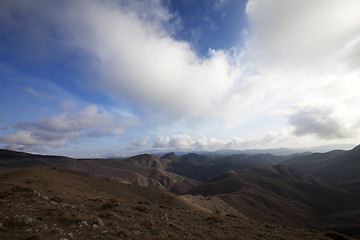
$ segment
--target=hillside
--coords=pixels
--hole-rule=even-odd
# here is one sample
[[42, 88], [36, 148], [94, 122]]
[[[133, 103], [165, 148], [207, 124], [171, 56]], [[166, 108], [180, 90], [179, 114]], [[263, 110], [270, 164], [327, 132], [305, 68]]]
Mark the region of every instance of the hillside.
[[245, 154], [225, 155], [224, 156], [218, 155], [202, 155], [193, 153], [180, 156], [178, 156], [172, 152], [161, 157], [162, 159], [166, 159], [171, 160], [167, 165], [167, 170], [175, 173], [179, 175], [185, 176], [199, 181], [207, 181], [214, 177], [224, 173], [230, 170], [239, 169], [243, 169], [251, 167], [260, 166], [267, 166], [275, 164], [283, 161], [287, 157], [280, 156], [276, 156], [269, 154], [265, 154], [249, 155]]
[[326, 182], [346, 190], [354, 192], [360, 194], [360, 145], [349, 151], [333, 151], [326, 153], [321, 153], [313, 154], [306, 156], [292, 158], [282, 163], [291, 167], [303, 172], [320, 178]]
[[78, 159], [56, 156], [44, 156], [6, 150], [0, 150], [0, 173], [10, 172], [19, 169], [31, 167], [54, 167], [69, 172], [87, 176], [110, 179], [110, 180], [142, 186], [169, 190], [175, 193], [182, 194], [188, 191], [201, 182], [206, 181], [218, 175], [234, 169], [243, 169], [256, 166], [266, 166], [281, 161], [285, 158], [268, 154], [252, 155], [241, 154], [224, 156], [212, 156], [196, 154], [187, 154], [180, 157], [173, 153], [166, 154], [160, 158], [149, 154], [143, 154], [124, 159]]
[[237, 215], [221, 215], [212, 213], [187, 200], [163, 191], [95, 179], [45, 168], [33, 168], [0, 175], [0, 208], [0, 226], [2, 239], [142, 239], [274, 239], [348, 239], [347, 237], [335, 232], [322, 233], [317, 231], [284, 227], [277, 225], [265, 224], [250, 220]]
[[115, 181], [153, 188], [164, 189], [181, 194], [189, 190], [199, 183], [195, 180], [166, 171], [166, 165], [169, 161], [148, 154], [144, 154], [125, 159], [75, 159], [57, 156], [44, 156], [6, 150], [0, 150], [0, 173], [4, 173], [24, 168], [35, 167], [52, 167], [73, 173], [100, 178], [104, 178], [113, 181]]
[[223, 175], [217, 177], [208, 182], [198, 186], [187, 192], [190, 194], [208, 196], [217, 196], [246, 216], [253, 219], [285, 225], [323, 229], [335, 229], [354, 236], [360, 236], [360, 225], [358, 220], [360, 217], [360, 196], [355, 194], [342, 191], [329, 186], [312, 177], [302, 174], [283, 165], [278, 165], [269, 167], [260, 167], [231, 171]]
[[119, 182], [133, 184], [141, 186], [154, 188], [172, 191], [176, 193], [181, 194], [189, 190], [199, 183], [192, 179], [175, 174], [166, 170], [166, 161], [155, 156], [147, 154], [143, 154], [125, 159], [111, 159], [77, 160], [57, 167], [60, 169], [70, 172], [89, 176], [93, 176]]
[[20, 169], [39, 166], [54, 167], [73, 161], [73, 159], [71, 158], [60, 156], [48, 156], [33, 154], [22, 152], [0, 149], [0, 173], [4, 173]]

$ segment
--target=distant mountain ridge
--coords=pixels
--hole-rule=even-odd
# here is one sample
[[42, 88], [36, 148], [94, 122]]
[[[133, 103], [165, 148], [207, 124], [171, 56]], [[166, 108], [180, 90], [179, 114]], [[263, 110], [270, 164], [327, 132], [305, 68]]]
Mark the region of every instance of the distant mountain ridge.
[[[301, 155], [305, 155], [318, 152], [323, 153], [331, 151], [335, 149], [346, 149], [345, 151], [352, 149], [355, 146], [351, 144], [333, 144], [331, 145], [325, 145], [313, 147], [303, 148], [285, 148], [251, 149], [245, 149], [241, 150], [229, 149], [222, 149], [214, 151], [188, 151], [190, 152], [182, 151], [178, 151], [174, 152], [176, 155], [181, 156], [186, 155], [190, 153], [193, 153], [201, 155], [207, 155], [212, 156], [210, 155], [221, 156], [232, 155], [243, 154], [252, 155], [265, 154], [269, 154], [279, 156]], [[169, 152], [159, 152], [152, 150], [150, 150], [145, 152], [157, 156], [163, 156]]]

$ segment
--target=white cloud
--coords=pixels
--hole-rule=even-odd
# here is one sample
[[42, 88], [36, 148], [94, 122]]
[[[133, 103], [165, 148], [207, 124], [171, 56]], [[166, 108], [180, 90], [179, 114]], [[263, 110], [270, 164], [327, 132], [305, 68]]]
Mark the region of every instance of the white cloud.
[[144, 139], [140, 138], [133, 138], [130, 143], [130, 146], [126, 149], [129, 150], [138, 150], [145, 147], [149, 144], [149, 138], [147, 137], [143, 138]]
[[123, 133], [125, 128], [130, 125], [128, 121], [117, 119], [115, 115], [104, 111], [100, 111], [96, 105], [90, 105], [77, 113], [69, 113], [56, 116], [49, 118], [41, 117], [33, 122], [28, 121], [24, 122], [18, 122], [14, 125], [17, 130], [14, 134], [2, 136], [0, 139], [1, 142], [9, 145], [8, 148], [21, 150], [32, 149], [37, 146], [64, 147], [71, 141], [76, 141], [80, 139], [107, 136], [117, 136]]
[[337, 0], [301, 1], [276, 0], [272, 1], [262, 0], [249, 0], [246, 10], [250, 21], [250, 32], [247, 44], [250, 55], [254, 61], [254, 67], [257, 72], [256, 90], [263, 93], [264, 98], [272, 101], [271, 109], [290, 109], [285, 117], [293, 128], [295, 136], [312, 136], [311, 141], [316, 142], [313, 138], [328, 140], [350, 138], [357, 139], [360, 108], [360, 95], [354, 92], [360, 87], [359, 55], [360, 37], [360, 2], [355, 0], [335, 1]]
[[301, 1], [289, 0], [277, 0], [273, 1], [259, 0], [249, 0], [246, 10], [250, 19], [252, 35], [251, 44], [254, 50], [261, 61], [270, 68], [277, 67], [280, 62], [283, 69], [289, 68], [319, 68], [323, 64], [331, 63], [332, 58], [338, 57], [345, 52], [353, 52], [354, 48], [359, 47], [360, 27], [360, 20], [359, 16], [360, 2], [356, 0], [346, 0], [342, 1], [332, 0], [320, 0], [316, 1], [308, 0]]
[[[140, 11], [145, 7], [141, 4], [134, 6], [106, 4], [95, 1], [83, 6], [82, 14], [70, 15], [70, 20], [79, 22], [73, 29], [78, 34], [71, 34], [77, 38], [71, 40], [76, 46], [92, 54], [98, 59], [97, 66], [102, 79], [98, 85], [106, 92], [118, 99], [124, 97], [141, 106], [153, 114], [158, 113], [172, 119], [215, 116], [220, 112], [220, 106], [229, 101], [232, 89], [240, 78], [242, 70], [237, 61], [238, 52], [232, 51], [223, 51], [209, 50], [208, 58], [200, 58], [187, 42], [175, 40], [165, 26], [171, 16], [159, 3], [148, 6], [146, 1], [146, 17], [142, 16], [144, 12]], [[80, 26], [86, 32], [76, 29]]]
[[169, 147], [170, 138], [167, 136], [160, 136], [154, 141], [153, 146], [153, 148], [160, 149], [165, 149]]
[[168, 136], [160, 136], [156, 139], [153, 142], [153, 148], [155, 149], [174, 150], [179, 150], [192, 151], [221, 149], [221, 147], [225, 145], [225, 142], [221, 140], [213, 138], [200, 137], [198, 138], [189, 135], [181, 134], [179, 135], [174, 135], [170, 137]]
[[234, 137], [226, 139], [222, 139], [218, 138], [201, 136], [197, 137], [192, 136], [184, 134], [175, 135], [171, 136], [160, 136], [156, 139], [152, 141], [154, 149], [163, 150], [173, 150], [196, 151], [214, 151], [224, 149], [236, 149], [257, 148], [270, 148], [275, 146], [273, 141], [278, 141], [280, 142], [286, 140], [284, 133], [268, 133], [261, 137], [249, 140], [245, 140], [238, 137]]
[[307, 103], [306, 105], [302, 104], [295, 105], [288, 114], [288, 121], [294, 128], [294, 133], [299, 136], [306, 135], [314, 135], [320, 138], [326, 139], [343, 138], [351, 138], [356, 137], [359, 133], [358, 129], [360, 125], [360, 113], [358, 110], [349, 108], [345, 105], [326, 101]]
[[[346, 0], [342, 1], [328, 0], [311, 1], [279, 0], [270, 1], [262, 0], [249, 0], [246, 10], [250, 20], [250, 32], [247, 44], [249, 53], [254, 62], [254, 67], [258, 75], [257, 86], [265, 85], [271, 94], [265, 98], [270, 99], [282, 95], [280, 101], [292, 103], [297, 102], [306, 94], [313, 97], [322, 92], [323, 86], [337, 83], [341, 79], [351, 83], [341, 88], [345, 91], [353, 91], [352, 84], [358, 85], [359, 71], [359, 64], [355, 64], [359, 60], [360, 32], [360, 2], [355, 0]], [[339, 93], [325, 97], [337, 98]], [[349, 75], [354, 75], [348, 80]], [[355, 101], [360, 101], [358, 96]]]

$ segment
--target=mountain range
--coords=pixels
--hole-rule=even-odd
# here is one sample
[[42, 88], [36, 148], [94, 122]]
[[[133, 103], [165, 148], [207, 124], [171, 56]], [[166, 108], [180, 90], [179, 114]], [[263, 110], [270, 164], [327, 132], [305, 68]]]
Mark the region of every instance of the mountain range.
[[[170, 202], [171, 214], [177, 214], [177, 220], [185, 218], [189, 211], [199, 212], [208, 218], [216, 218], [216, 223], [209, 222], [198, 237], [184, 235], [185, 227], [176, 231], [165, 230], [172, 233], [171, 238], [176, 239], [181, 235], [188, 239], [207, 238], [207, 225], [222, 229], [217, 221], [225, 225], [230, 235], [215, 235], [207, 239], [238, 239], [232, 232], [236, 224], [245, 223], [249, 226], [260, 225], [259, 229], [264, 229], [272, 233], [267, 235], [261, 230], [255, 232], [260, 234], [257, 239], [297, 239], [299, 231], [311, 239], [341, 239], [360, 238], [360, 146], [349, 151], [337, 150], [324, 153], [311, 153], [290, 155], [254, 154], [208, 154], [190, 153], [179, 156], [174, 153], [167, 153], [160, 157], [148, 154], [143, 154], [127, 158], [91, 159], [76, 159], [67, 157], [38, 155], [0, 149], [0, 180], [2, 191], [1, 200], [27, 196], [32, 191], [46, 192], [55, 199], [61, 195], [62, 202], [77, 201], [79, 196], [84, 196], [87, 203], [92, 198], [101, 198], [100, 202], [109, 201], [127, 201], [129, 214], [138, 204], [140, 209], [144, 207], [143, 215], [159, 214], [155, 205], [164, 206]], [[8, 238], [14, 234], [20, 234], [13, 225], [6, 221], [0, 223], [0, 228], [6, 230]], [[143, 234], [151, 240], [155, 235], [160, 238], [169, 239], [166, 234], [156, 234], [143, 228]], [[142, 238], [129, 231], [130, 226], [126, 225], [127, 236], [123, 239], [138, 239]], [[243, 239], [252, 239], [250, 232], [242, 230]], [[43, 228], [38, 235], [50, 236]], [[289, 229], [299, 229], [292, 232], [296, 235], [289, 236]], [[21, 223], [24, 229], [30, 225]], [[280, 225], [284, 235], [278, 232]], [[131, 194], [141, 192], [144, 196]], [[75, 207], [81, 210], [81, 203]], [[161, 223], [154, 221], [154, 227]], [[2, 200], [1, 210], [5, 207]], [[268, 237], [259, 237], [262, 233]], [[32, 231], [34, 237], [37, 232]], [[80, 239], [81, 234], [75, 239]], [[11, 218], [12, 216], [1, 216]]]

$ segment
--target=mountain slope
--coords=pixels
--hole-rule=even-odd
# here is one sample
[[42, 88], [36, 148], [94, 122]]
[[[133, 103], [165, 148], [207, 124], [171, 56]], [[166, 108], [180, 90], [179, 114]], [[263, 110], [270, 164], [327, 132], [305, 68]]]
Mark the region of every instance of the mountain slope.
[[226, 172], [230, 170], [239, 169], [243, 169], [251, 167], [260, 166], [268, 166], [282, 161], [287, 158], [280, 156], [276, 156], [269, 154], [265, 154], [251, 155], [241, 154], [221, 156], [207, 155], [202, 155], [193, 153], [180, 156], [180, 157], [173, 153], [169, 153], [161, 157], [163, 159], [167, 159], [171, 161], [167, 165], [167, 170], [175, 173], [179, 175], [185, 176], [199, 181], [206, 181], [216, 176]]
[[286, 161], [282, 163], [286, 165], [308, 174], [318, 177], [327, 182], [341, 188], [358, 193], [360, 194], [360, 145], [349, 151], [334, 151], [322, 154], [320, 153], [302, 157], [293, 158]]
[[[348, 234], [360, 236], [360, 223], [357, 221], [360, 217], [360, 196], [339, 190], [320, 182], [314, 178], [300, 173], [285, 166], [281, 165], [267, 167], [259, 167], [233, 171], [217, 177], [206, 183], [198, 186], [189, 191], [189, 194], [208, 196], [217, 196], [246, 216], [253, 219], [287, 225], [303, 227], [315, 227], [319, 229], [335, 229]], [[337, 228], [342, 225], [342, 229]]]
[[169, 160], [159, 158], [148, 154], [144, 154], [125, 159], [75, 159], [57, 156], [44, 156], [6, 150], [0, 150], [0, 173], [10, 172], [18, 169], [41, 166], [42, 167], [52, 167], [73, 173], [82, 175], [108, 179], [114, 181], [161, 189], [166, 189], [180, 194], [189, 190], [199, 183], [195, 180], [181, 176], [166, 170]]
[[298, 170], [302, 172], [308, 172], [306, 173], [316, 172], [316, 170], [320, 169], [329, 164], [331, 164], [334, 158], [344, 155], [347, 151], [339, 150], [336, 150], [325, 153], [315, 153], [307, 155], [301, 156], [296, 156], [292, 158], [281, 163], [282, 164], [293, 168]]
[[55, 167], [62, 164], [67, 163], [73, 160], [73, 159], [67, 157], [59, 156], [48, 156], [33, 154], [2, 149], [0, 149], [0, 173], [4, 173], [12, 171], [19, 169], [40, 166]]

